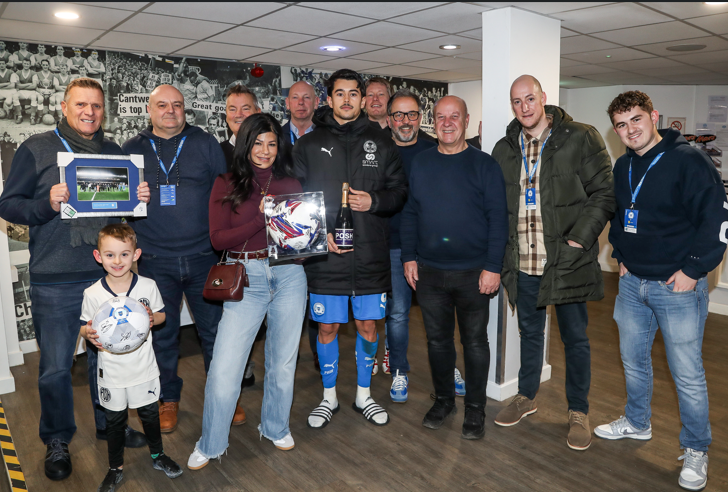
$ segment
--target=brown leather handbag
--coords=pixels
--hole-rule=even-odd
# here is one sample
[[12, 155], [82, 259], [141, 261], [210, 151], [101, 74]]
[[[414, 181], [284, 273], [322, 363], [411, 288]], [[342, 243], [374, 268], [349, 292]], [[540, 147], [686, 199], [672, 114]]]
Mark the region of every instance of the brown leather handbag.
[[[203, 297], [208, 300], [213, 301], [241, 301], [243, 298], [244, 287], [249, 287], [249, 281], [244, 264], [238, 261], [243, 254], [242, 250], [235, 261], [229, 260], [225, 261], [225, 252], [223, 252], [220, 262], [212, 267], [209, 273], [203, 289]], [[245, 250], [245, 246], [241, 249]]]

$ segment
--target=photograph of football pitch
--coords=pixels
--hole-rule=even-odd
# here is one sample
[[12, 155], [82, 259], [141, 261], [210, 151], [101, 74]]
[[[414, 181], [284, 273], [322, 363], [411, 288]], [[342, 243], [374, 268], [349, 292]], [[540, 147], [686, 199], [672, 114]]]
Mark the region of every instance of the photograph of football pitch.
[[76, 178], [78, 201], [130, 201], [130, 196], [128, 169], [124, 168], [114, 168], [84, 167], [80, 166], [76, 168]]

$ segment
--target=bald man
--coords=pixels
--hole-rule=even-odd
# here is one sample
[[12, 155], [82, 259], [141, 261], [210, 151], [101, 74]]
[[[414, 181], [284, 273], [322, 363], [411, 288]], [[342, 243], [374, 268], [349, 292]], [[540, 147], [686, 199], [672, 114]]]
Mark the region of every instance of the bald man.
[[508, 126], [505, 136], [494, 147], [493, 156], [501, 166], [505, 178], [510, 222], [502, 279], [512, 307], [517, 307], [521, 347], [518, 395], [496, 416], [495, 424], [506, 427], [516, 425], [523, 417], [537, 412], [536, 397], [542, 372], [546, 311], [547, 305], [554, 305], [561, 336], [565, 349], [569, 431], [567, 441], [569, 448], [580, 451], [587, 450], [591, 442], [588, 397], [590, 385], [590, 347], [586, 332], [588, 321], [586, 301], [600, 300], [603, 296], [603, 282], [598, 259], [598, 238], [616, 208], [611, 161], [599, 132], [592, 126], [575, 122], [562, 108], [546, 105], [547, 97], [538, 80], [530, 75], [523, 75], [513, 82], [510, 92], [510, 102], [515, 118]]
[[302, 136], [312, 131], [315, 126], [312, 121], [314, 111], [318, 106], [319, 100], [312, 85], [305, 81], [300, 81], [295, 83], [290, 87], [288, 96], [285, 100], [286, 108], [290, 113], [290, 120], [283, 126], [284, 140], [292, 145]]
[[438, 101], [434, 109], [438, 145], [416, 154], [410, 167], [408, 200], [402, 213], [400, 226], [401, 258], [407, 283], [416, 291], [428, 340], [428, 352], [436, 400], [423, 419], [423, 426], [439, 430], [447, 417], [456, 413], [454, 376], [456, 356], [454, 341], [455, 317], [456, 311], [465, 364], [465, 375], [468, 382], [462, 431], [462, 439], [483, 439], [487, 383], [490, 359], [487, 329], [489, 314], [489, 297], [498, 292], [508, 226], [504, 179], [498, 163], [491, 157], [464, 142], [469, 120], [466, 103], [458, 97], [446, 96]]
[[160, 85], [152, 91], [147, 109], [152, 125], [122, 145], [126, 154], [144, 154], [145, 172], [152, 193], [147, 218], [132, 222], [142, 253], [139, 263], [139, 274], [154, 279], [160, 289], [167, 312], [166, 322], [160, 330], [155, 330], [153, 342], [161, 380], [161, 395], [160, 421], [162, 432], [171, 432], [177, 427], [177, 414], [183, 382], [178, 375], [180, 306], [184, 294], [193, 315], [202, 344], [205, 372], [209, 367], [218, 323], [221, 316], [221, 306], [204, 300], [201, 292], [210, 269], [217, 261], [209, 239], [208, 206], [211, 189], [217, 176], [226, 172], [225, 156], [216, 138], [200, 128], [186, 124], [184, 98], [180, 91], [171, 85]]

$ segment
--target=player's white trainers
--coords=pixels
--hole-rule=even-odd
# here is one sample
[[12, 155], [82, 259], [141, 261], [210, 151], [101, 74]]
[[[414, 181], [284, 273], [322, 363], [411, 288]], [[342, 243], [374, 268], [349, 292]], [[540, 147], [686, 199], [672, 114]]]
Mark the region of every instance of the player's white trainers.
[[372, 367], [372, 376], [373, 376], [377, 374], [379, 369], [378, 364], [377, 358], [375, 356], [374, 358], [374, 363]]

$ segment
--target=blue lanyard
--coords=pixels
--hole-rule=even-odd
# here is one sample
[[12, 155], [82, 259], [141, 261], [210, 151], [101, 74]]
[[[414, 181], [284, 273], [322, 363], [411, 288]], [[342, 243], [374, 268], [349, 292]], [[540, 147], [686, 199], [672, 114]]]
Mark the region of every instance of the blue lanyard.
[[537, 167], [540, 162], [542, 153], [549, 138], [550, 138], [551, 131], [544, 141], [538, 159], [529, 173], [528, 164], [525, 149], [524, 142], [523, 133], [520, 134], [522, 157], [524, 164], [525, 170], [527, 174], [529, 184], [531, 183]]
[[73, 153], [73, 151], [67, 142], [60, 134], [57, 128], [54, 131], [55, 133], [59, 138], [62, 142], [64, 146], [69, 153]]
[[289, 131], [291, 143], [292, 145], [295, 144], [295, 138], [293, 130], [292, 129], [290, 130]]
[[664, 153], [664, 151], [655, 157], [651, 163], [635, 189], [632, 193], [632, 157], [630, 160], [629, 175], [629, 179], [630, 191], [632, 196], [631, 203], [631, 208], [633, 208], [636, 201], [637, 196], [639, 193], [644, 180], [646, 175], [649, 171], [660, 159]]
[[182, 149], [184, 143], [186, 139], [186, 136], [181, 139], [181, 140], [179, 145], [175, 156], [172, 162], [168, 171], [160, 158], [155, 145], [153, 139], [149, 139], [151, 145], [158, 159], [160, 167], [167, 177], [167, 183], [169, 180], [169, 174], [176, 163]]

